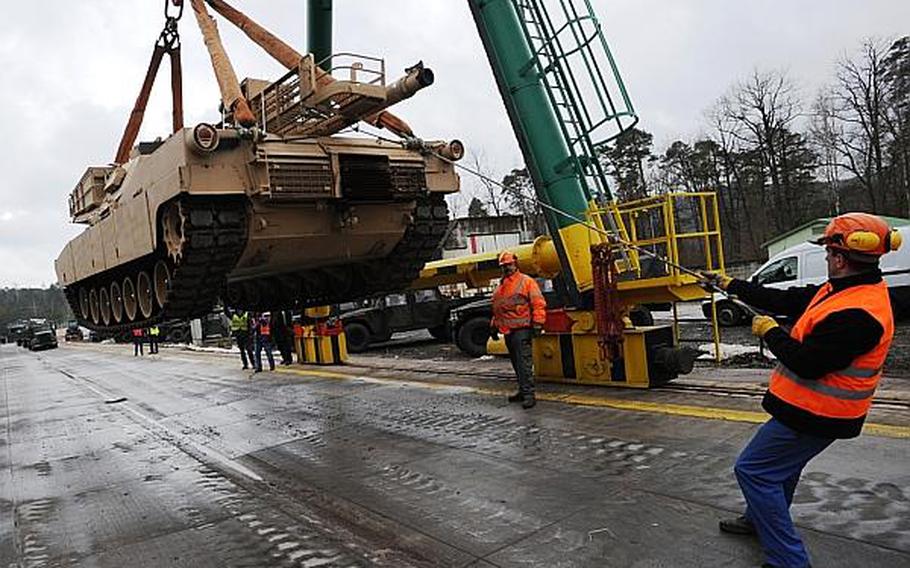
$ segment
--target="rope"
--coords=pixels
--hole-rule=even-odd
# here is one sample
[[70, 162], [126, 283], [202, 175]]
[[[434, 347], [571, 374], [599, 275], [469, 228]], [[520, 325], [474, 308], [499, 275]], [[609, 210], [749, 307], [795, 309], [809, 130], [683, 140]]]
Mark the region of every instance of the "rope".
[[[535, 197], [513, 193], [518, 199], [533, 202], [541, 207], [578, 223], [586, 228], [610, 239], [624, 246], [650, 257], [671, 267], [703, 280], [702, 275], [696, 271], [672, 262], [668, 259], [640, 246], [636, 245], [577, 216], [558, 208]], [[432, 155], [505, 191], [512, 193], [511, 188], [477, 170], [471, 168], [439, 154], [426, 145], [422, 140], [412, 139], [401, 141], [386, 138], [374, 133], [367, 133], [382, 141], [398, 144], [423, 151]], [[724, 291], [719, 288], [711, 286], [717, 291], [725, 295]]]

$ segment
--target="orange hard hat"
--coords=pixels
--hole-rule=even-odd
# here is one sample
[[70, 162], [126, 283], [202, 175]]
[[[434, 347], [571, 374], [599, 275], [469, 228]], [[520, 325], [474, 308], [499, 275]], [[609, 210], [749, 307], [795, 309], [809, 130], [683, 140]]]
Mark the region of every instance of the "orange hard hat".
[[822, 237], [811, 242], [848, 253], [854, 260], [865, 261], [873, 261], [885, 253], [898, 249], [902, 242], [901, 234], [895, 229], [890, 228], [886, 221], [876, 215], [856, 212], [840, 215], [830, 221]]
[[500, 266], [504, 265], [513, 264], [517, 264], [517, 258], [513, 252], [507, 250], [500, 253], [498, 259], [498, 263]]

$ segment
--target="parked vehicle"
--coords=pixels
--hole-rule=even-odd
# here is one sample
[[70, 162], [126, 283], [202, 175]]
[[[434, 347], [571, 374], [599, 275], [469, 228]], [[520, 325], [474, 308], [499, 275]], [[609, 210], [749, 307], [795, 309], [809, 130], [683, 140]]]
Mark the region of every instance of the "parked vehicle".
[[[824, 248], [807, 242], [795, 245], [775, 255], [752, 274], [748, 280], [772, 288], [784, 289], [795, 287], [821, 284], [827, 280], [827, 267]], [[910, 244], [899, 249], [881, 257], [880, 266], [885, 280], [888, 284], [896, 320], [910, 318]], [[751, 315], [740, 300], [715, 295], [718, 322], [723, 326], [743, 325], [751, 320]], [[910, 243], [910, 227], [898, 228], [905, 243]], [[705, 317], [710, 318], [710, 302], [703, 302], [702, 309]]]
[[84, 333], [81, 327], [76, 323], [71, 323], [67, 328], [64, 336], [64, 340], [68, 342], [77, 341], [84, 341]]
[[[40, 319], [34, 318], [26, 321], [25, 328], [21, 334], [20, 338], [17, 342], [20, 346], [31, 349], [36, 335], [46, 333], [50, 333], [53, 337], [55, 345], [56, 346], [55, 326], [46, 319]], [[46, 341], [43, 337], [41, 341]]]
[[22, 342], [22, 338], [27, 328], [27, 322], [21, 320], [7, 325], [6, 334], [6, 338], [7, 342], [11, 343], [15, 342], [17, 346], [21, 346]]
[[368, 348], [370, 344], [389, 340], [393, 333], [427, 329], [434, 338], [447, 341], [450, 337], [448, 324], [450, 311], [457, 306], [473, 301], [475, 298], [448, 298], [435, 289], [424, 289], [394, 293], [372, 299], [362, 306], [355, 304], [343, 304], [339, 306], [340, 316], [345, 332], [348, 351], [353, 352], [361, 352]]
[[457, 347], [463, 352], [473, 357], [478, 357], [487, 354], [487, 344], [490, 337], [489, 333], [492, 314], [492, 297], [485, 297], [452, 310], [450, 316], [450, 333]]
[[53, 349], [58, 347], [58, 343], [55, 332], [50, 329], [41, 329], [35, 331], [30, 339], [28, 348], [32, 351], [36, 351], [46, 349]]

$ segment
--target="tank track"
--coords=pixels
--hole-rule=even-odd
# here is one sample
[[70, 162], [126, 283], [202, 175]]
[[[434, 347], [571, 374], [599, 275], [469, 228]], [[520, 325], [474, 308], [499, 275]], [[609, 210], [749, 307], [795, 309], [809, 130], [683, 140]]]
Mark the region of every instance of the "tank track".
[[[65, 288], [66, 297], [79, 323], [93, 330], [116, 333], [136, 327], [142, 327], [165, 321], [190, 319], [204, 315], [209, 312], [217, 299], [217, 293], [224, 285], [226, 275], [236, 264], [245, 246], [247, 235], [247, 204], [245, 199], [184, 197], [179, 200], [183, 213], [183, 242], [182, 257], [177, 264], [169, 258], [161, 238], [155, 253]], [[164, 306], [156, 305], [150, 317], [143, 317], [141, 311], [137, 309], [136, 318], [129, 321], [124, 309], [122, 322], [117, 323], [111, 318], [111, 324], [97, 323], [82, 313], [79, 296], [81, 289], [108, 287], [114, 282], [122, 282], [125, 277], [134, 278], [142, 270], [151, 272], [159, 261], [166, 261], [171, 275]]]
[[436, 259], [448, 228], [448, 209], [443, 195], [430, 194], [418, 199], [411, 216], [411, 221], [400, 241], [387, 256], [372, 261], [355, 263], [245, 281], [229, 287], [223, 295], [225, 304], [233, 308], [254, 311], [301, 308], [334, 304], [405, 289], [416, 279], [426, 262]]
[[[97, 331], [117, 333], [166, 321], [191, 319], [208, 313], [218, 298], [216, 291], [221, 291], [224, 303], [229, 307], [253, 311], [292, 309], [333, 304], [406, 289], [417, 276], [425, 263], [436, 258], [448, 227], [448, 208], [442, 195], [431, 194], [418, 199], [403, 237], [387, 257], [365, 262], [354, 263], [244, 281], [237, 286], [226, 287], [226, 276], [238, 261], [246, 242], [248, 204], [243, 199], [183, 197], [180, 202], [183, 211], [185, 240], [182, 259], [176, 264], [169, 259], [163, 243], [153, 254], [66, 287], [64, 291], [79, 324]], [[136, 275], [142, 270], [152, 272], [156, 263], [164, 260], [172, 272], [164, 307], [157, 306], [150, 317], [144, 319], [139, 312], [135, 319], [128, 321], [125, 313], [121, 322], [97, 323], [82, 313], [79, 296], [82, 289], [97, 289]]]

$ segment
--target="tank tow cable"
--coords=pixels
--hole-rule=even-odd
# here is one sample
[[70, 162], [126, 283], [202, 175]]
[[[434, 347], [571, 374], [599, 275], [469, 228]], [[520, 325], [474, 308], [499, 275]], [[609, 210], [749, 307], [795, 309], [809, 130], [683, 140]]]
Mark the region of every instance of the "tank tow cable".
[[[694, 277], [702, 281], [705, 288], [732, 300], [734, 296], [718, 286], [710, 282], [705, 282], [702, 274], [697, 271], [673, 262], [667, 258], [654, 252], [623, 239], [617, 235], [601, 228], [573, 214], [546, 203], [535, 197], [516, 195], [517, 199], [539, 205], [543, 208], [572, 220], [622, 246], [651, 258], [667, 266]], [[494, 185], [505, 191], [510, 190], [505, 185], [479, 171], [446, 157], [424, 141], [417, 138], [410, 138], [403, 141], [386, 138], [374, 133], [369, 133], [381, 141], [398, 144], [430, 154], [486, 182]], [[756, 310], [744, 303], [737, 303], [753, 316], [760, 315]], [[759, 337], [762, 356], [764, 349], [763, 340]]]

